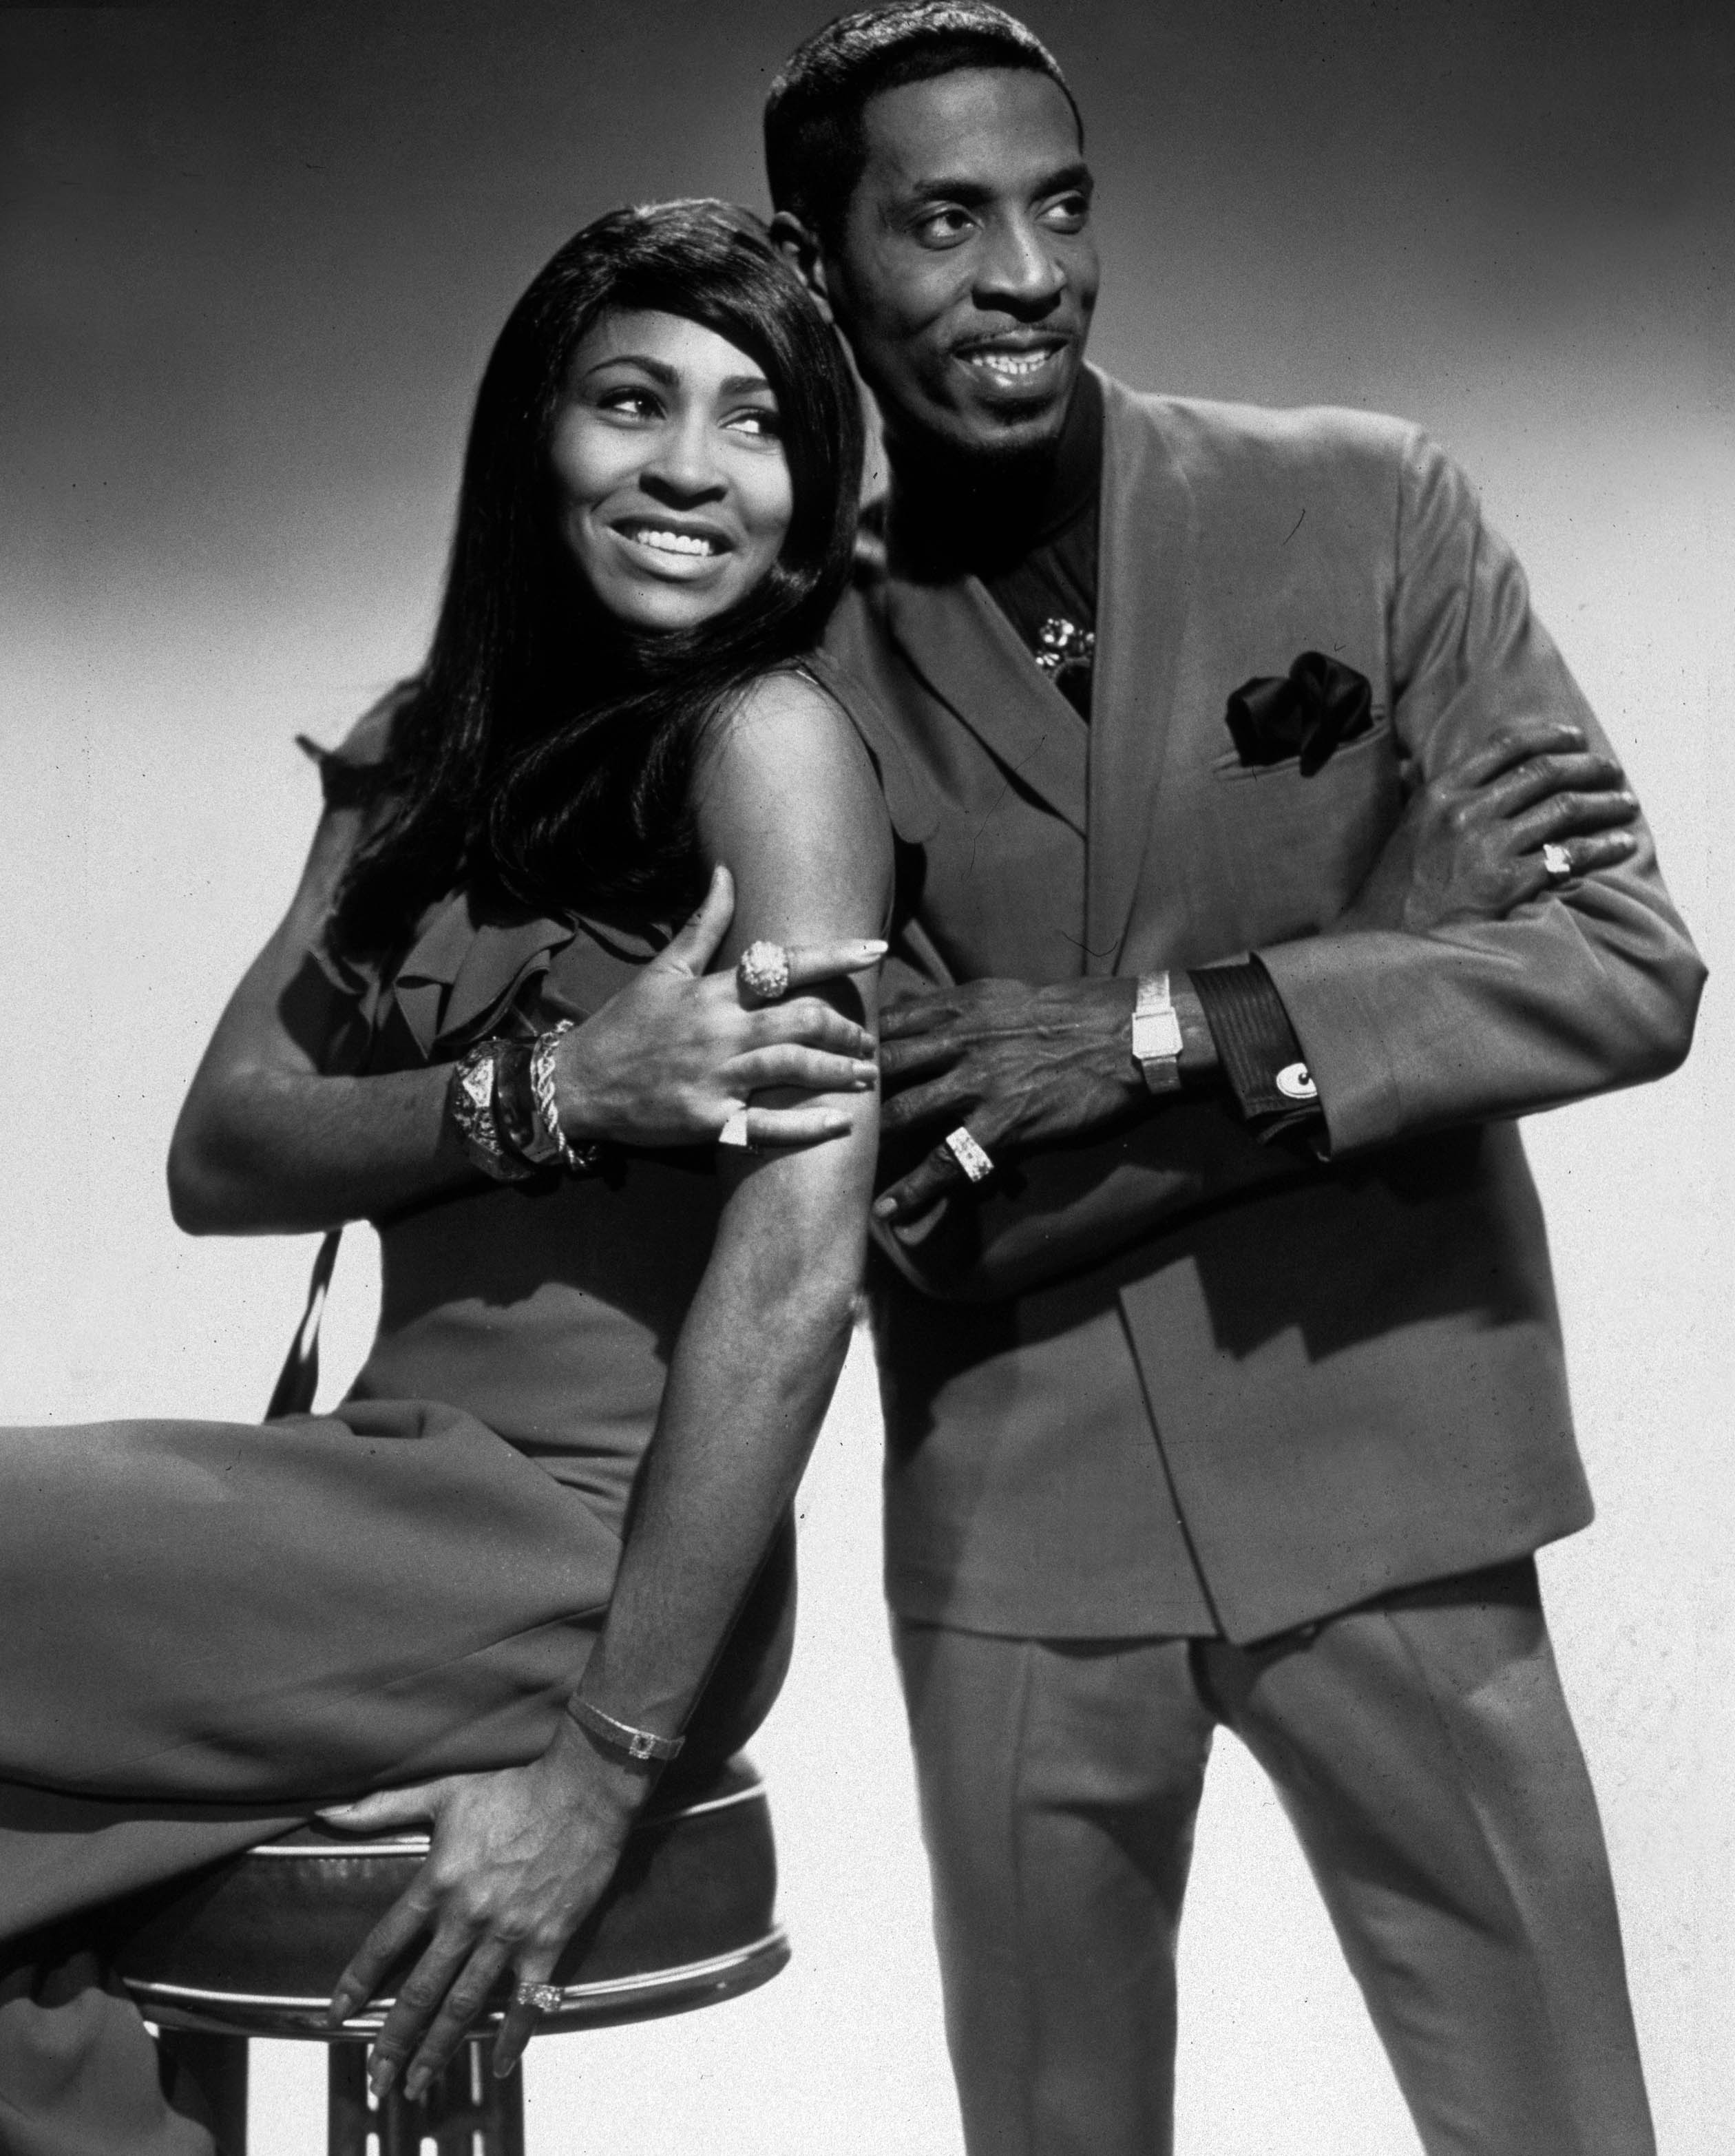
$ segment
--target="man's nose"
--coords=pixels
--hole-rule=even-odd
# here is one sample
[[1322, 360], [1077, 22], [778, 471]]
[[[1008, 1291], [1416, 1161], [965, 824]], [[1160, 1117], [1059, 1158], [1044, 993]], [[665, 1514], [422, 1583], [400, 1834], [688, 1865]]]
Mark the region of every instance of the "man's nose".
[[649, 492], [665, 501], [685, 504], [717, 498], [726, 490], [714, 451], [709, 427], [697, 415], [673, 424], [665, 430], [641, 474], [641, 482]]
[[1014, 216], [998, 222], [989, 234], [989, 243], [978, 259], [975, 296], [978, 307], [997, 306], [1026, 316], [1046, 314], [1060, 297], [1067, 282], [1065, 266], [1041, 228], [1028, 217]]

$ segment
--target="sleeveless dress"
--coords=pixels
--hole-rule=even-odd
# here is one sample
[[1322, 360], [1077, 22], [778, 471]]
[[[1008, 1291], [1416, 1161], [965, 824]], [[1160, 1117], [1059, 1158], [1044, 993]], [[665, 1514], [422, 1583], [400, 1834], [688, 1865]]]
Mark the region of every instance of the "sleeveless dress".
[[[711, 1250], [721, 1197], [709, 1150], [624, 1151], [598, 1175], [463, 1190], [382, 1224], [382, 1314], [368, 1360], [336, 1411], [254, 1425], [158, 1420], [0, 1430], [0, 1943], [289, 1830], [322, 1803], [438, 1774], [525, 1762], [544, 1748], [608, 1606], [634, 1475], [654, 1429], [670, 1353]], [[476, 1040], [593, 1012], [656, 947], [643, 934], [542, 918], [481, 921], [462, 894], [431, 910], [408, 953], [388, 978], [337, 968], [368, 1044], [361, 1067], [377, 1071], [449, 1060]], [[682, 1768], [697, 1773], [736, 1747], [764, 1715], [787, 1665], [793, 1598], [787, 1522], [696, 1716]]]

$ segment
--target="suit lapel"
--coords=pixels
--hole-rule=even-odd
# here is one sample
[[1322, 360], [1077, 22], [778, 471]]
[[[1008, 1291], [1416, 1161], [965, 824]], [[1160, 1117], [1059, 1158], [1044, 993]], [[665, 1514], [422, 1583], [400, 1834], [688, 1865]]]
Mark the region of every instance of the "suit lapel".
[[922, 585], [893, 577], [885, 588], [888, 625], [908, 660], [932, 690], [1019, 781], [1082, 835], [1086, 832], [1088, 729], [1075, 711], [1039, 670], [1013, 627], [977, 578], [940, 585]]
[[1185, 627], [1197, 535], [1196, 506], [1187, 479], [1153, 417], [1126, 389], [1105, 377], [1106, 417], [1096, 660], [1088, 782], [1088, 855], [1086, 937], [1087, 972], [1109, 974], [1117, 963], [1148, 839], [1168, 736], [1178, 661]]

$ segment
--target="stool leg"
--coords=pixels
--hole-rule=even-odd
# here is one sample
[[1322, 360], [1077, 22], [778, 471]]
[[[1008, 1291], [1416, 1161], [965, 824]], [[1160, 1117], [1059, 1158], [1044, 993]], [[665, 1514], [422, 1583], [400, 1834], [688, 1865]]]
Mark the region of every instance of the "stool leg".
[[246, 2156], [249, 2071], [249, 2042], [247, 2038], [165, 2028], [159, 2032], [158, 2048], [191, 2077], [203, 2094], [210, 2112], [213, 2133], [222, 2156]]
[[378, 2134], [380, 2156], [418, 2156], [430, 2139], [441, 2156], [525, 2156], [521, 2068], [500, 2082], [491, 2074], [491, 2041], [480, 2037], [469, 2041], [418, 2102], [408, 2102], [395, 2092], [375, 2106], [366, 2085], [366, 2046], [352, 2041], [332, 2044], [328, 2070], [328, 2156], [365, 2156], [369, 2133]]
[[367, 2138], [372, 2124], [366, 2074], [367, 2046], [357, 2041], [336, 2041], [328, 2046], [328, 2156], [367, 2156]]

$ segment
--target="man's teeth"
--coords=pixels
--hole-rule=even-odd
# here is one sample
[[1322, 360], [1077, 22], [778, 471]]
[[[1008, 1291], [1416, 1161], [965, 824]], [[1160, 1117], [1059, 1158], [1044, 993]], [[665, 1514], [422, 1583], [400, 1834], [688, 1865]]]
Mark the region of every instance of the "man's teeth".
[[971, 355], [972, 362], [1006, 378], [1014, 379], [1026, 377], [1044, 367], [1051, 355], [1045, 351], [1017, 353], [988, 351], [979, 351]]
[[637, 542], [660, 551], [696, 556], [711, 556], [720, 551], [714, 542], [699, 536], [654, 527], [638, 527], [629, 535]]

